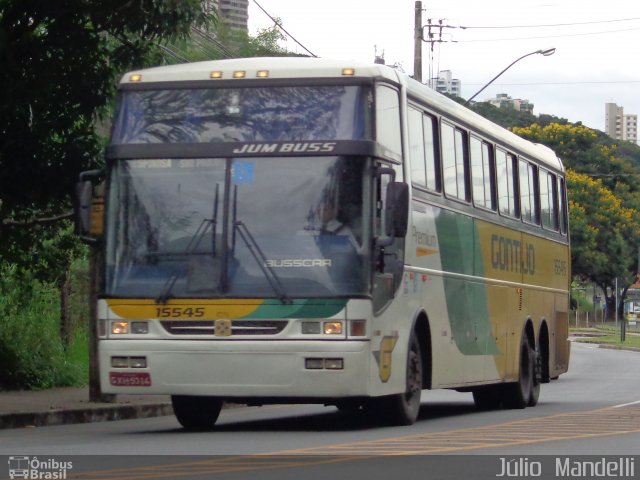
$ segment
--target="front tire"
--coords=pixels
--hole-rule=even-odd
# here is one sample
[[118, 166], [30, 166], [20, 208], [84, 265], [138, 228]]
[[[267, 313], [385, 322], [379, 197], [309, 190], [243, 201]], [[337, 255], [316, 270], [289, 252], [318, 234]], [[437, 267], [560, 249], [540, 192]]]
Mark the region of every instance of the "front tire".
[[417, 420], [420, 408], [420, 400], [421, 398], [423, 369], [420, 345], [414, 332], [410, 339], [408, 354], [407, 358], [406, 389], [404, 393], [400, 393], [379, 399], [376, 406], [375, 411], [385, 423], [392, 425], [404, 426], [413, 424]]
[[204, 431], [213, 429], [222, 408], [223, 401], [216, 397], [187, 396], [177, 395], [173, 395], [171, 399], [175, 416], [184, 429], [191, 431]]

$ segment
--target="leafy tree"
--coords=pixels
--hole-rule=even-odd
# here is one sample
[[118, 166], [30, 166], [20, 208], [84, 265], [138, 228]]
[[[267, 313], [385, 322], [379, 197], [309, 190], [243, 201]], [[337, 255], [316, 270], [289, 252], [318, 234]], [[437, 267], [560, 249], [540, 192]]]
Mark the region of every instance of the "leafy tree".
[[614, 293], [616, 277], [627, 289], [636, 279], [636, 256], [637, 240], [640, 235], [640, 225], [637, 211], [623, 206], [620, 200], [598, 180], [570, 170], [566, 173], [570, 208], [570, 220], [572, 240], [572, 272], [584, 279], [589, 279], [598, 285], [606, 295], [608, 305], [612, 312], [615, 304]]
[[616, 277], [622, 283], [624, 296], [628, 288], [635, 280], [638, 270], [635, 253], [640, 245], [640, 191], [635, 180], [639, 172], [632, 159], [638, 152], [625, 145], [625, 156], [618, 155], [618, 146], [606, 135], [579, 124], [551, 124], [544, 126], [535, 123], [525, 128], [511, 128], [515, 133], [530, 140], [542, 143], [552, 148], [570, 169], [567, 176], [567, 183], [570, 206], [570, 220], [572, 244], [572, 266], [573, 274], [592, 281], [599, 285], [605, 293], [611, 312], [614, 305], [613, 293]]
[[[99, 165], [101, 143], [94, 126], [111, 99], [117, 75], [132, 65], [142, 66], [162, 41], [186, 37], [192, 25], [205, 25], [210, 19], [202, 13], [199, 0], [55, 0], [47, 2], [35, 0], [0, 0], [0, 7], [0, 147], [0, 260], [29, 265], [40, 255], [45, 241], [56, 237], [59, 226], [58, 222], [70, 208], [70, 197], [79, 172]], [[46, 271], [54, 275], [61, 269], [51, 268]]]

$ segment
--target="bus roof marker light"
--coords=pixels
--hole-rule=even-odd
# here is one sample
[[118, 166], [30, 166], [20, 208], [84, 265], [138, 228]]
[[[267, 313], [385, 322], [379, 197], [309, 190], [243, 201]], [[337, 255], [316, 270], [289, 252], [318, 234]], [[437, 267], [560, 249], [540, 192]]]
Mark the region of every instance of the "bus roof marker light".
[[223, 78], [223, 72], [221, 71], [212, 71], [210, 74], [210, 78], [213, 79], [219, 79]]
[[345, 76], [354, 76], [355, 74], [355, 69], [353, 68], [343, 68], [342, 71], [342, 75]]
[[258, 70], [256, 74], [256, 77], [259, 78], [268, 78], [269, 76], [269, 71], [267, 70]]
[[132, 82], [140, 82], [142, 79], [142, 75], [140, 74], [132, 74], [131, 76], [130, 74], [129, 80]]
[[233, 78], [238, 79], [242, 79], [246, 77], [246, 71], [238, 70], [240, 71], [234, 71], [233, 74]]

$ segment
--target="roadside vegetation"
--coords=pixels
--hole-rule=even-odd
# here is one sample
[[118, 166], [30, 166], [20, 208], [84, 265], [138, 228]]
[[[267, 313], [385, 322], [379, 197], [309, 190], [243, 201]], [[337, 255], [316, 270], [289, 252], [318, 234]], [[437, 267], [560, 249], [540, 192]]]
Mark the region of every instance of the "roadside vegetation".
[[625, 339], [623, 342], [621, 339], [620, 325], [603, 325], [590, 328], [573, 328], [569, 330], [575, 342], [601, 344], [613, 347], [637, 349], [640, 351], [640, 325], [628, 325], [625, 327], [626, 331]]

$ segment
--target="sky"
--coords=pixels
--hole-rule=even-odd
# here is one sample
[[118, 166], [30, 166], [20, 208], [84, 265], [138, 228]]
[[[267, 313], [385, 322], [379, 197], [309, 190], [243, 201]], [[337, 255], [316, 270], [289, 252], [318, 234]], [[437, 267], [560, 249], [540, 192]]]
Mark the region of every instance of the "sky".
[[[604, 131], [605, 102], [623, 106], [625, 114], [640, 114], [640, 1], [630, 0], [423, 0], [422, 24], [444, 25], [441, 37], [438, 29], [432, 29], [433, 38], [443, 42], [423, 43], [423, 82], [441, 70], [451, 70], [453, 77], [462, 80], [462, 97], [469, 98], [513, 61], [531, 52], [552, 47], [557, 49], [552, 56], [530, 55], [517, 62], [474, 99], [480, 102], [503, 92], [513, 98], [526, 99], [534, 104], [534, 114], [549, 114]], [[269, 15], [280, 19], [284, 28], [304, 47], [319, 57], [373, 62], [375, 55], [384, 55], [387, 65], [397, 65], [410, 75], [414, 74], [414, 0], [323, 0], [316, 2], [301, 0], [256, 0]], [[254, 35], [258, 30], [271, 27], [273, 23], [253, 0], [249, 0], [249, 32]], [[297, 53], [307, 53], [289, 37], [285, 47]]]

